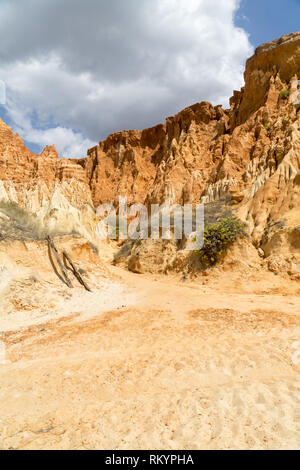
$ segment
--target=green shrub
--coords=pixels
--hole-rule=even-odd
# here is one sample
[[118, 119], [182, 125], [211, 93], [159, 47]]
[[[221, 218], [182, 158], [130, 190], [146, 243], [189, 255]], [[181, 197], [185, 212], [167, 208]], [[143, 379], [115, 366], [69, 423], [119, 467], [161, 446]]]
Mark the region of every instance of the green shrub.
[[268, 131], [272, 130], [271, 129], [271, 124], [272, 123], [268, 122], [264, 124], [265, 129]]
[[290, 95], [290, 91], [287, 89], [285, 89], [281, 91], [280, 94], [280, 98], [284, 100], [287, 100], [288, 99]]
[[212, 266], [216, 264], [220, 256], [227, 251], [230, 245], [234, 242], [241, 236], [246, 236], [246, 224], [233, 216], [230, 217], [221, 219], [221, 220], [213, 224], [206, 226], [204, 230], [204, 247], [199, 251], [200, 259], [204, 266]]

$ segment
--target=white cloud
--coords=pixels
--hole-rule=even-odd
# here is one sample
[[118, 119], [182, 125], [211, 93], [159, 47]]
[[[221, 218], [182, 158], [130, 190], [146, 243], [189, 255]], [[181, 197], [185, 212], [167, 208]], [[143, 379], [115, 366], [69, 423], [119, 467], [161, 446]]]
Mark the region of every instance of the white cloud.
[[16, 127], [16, 131], [28, 142], [35, 143], [43, 148], [47, 145], [55, 144], [60, 156], [71, 158], [85, 157], [87, 149], [92, 147], [95, 143], [83, 137], [81, 133], [75, 133], [71, 128], [55, 127], [43, 130], [34, 128], [30, 125], [25, 127]]
[[[233, 16], [240, 3], [236, 0], [128, 0], [85, 0], [50, 0], [11, 0], [0, 3], [0, 43], [6, 46], [0, 50], [0, 78], [6, 82], [8, 99], [7, 110], [21, 136], [34, 143], [50, 144], [54, 143], [65, 156], [85, 156], [87, 148], [114, 131], [127, 128], [143, 128], [163, 121], [166, 117], [197, 101], [208, 100], [216, 104], [222, 103], [226, 105], [233, 89], [243, 85], [243, 71], [245, 59], [253, 52], [246, 33], [233, 25]], [[27, 14], [29, 7], [32, 14]]]

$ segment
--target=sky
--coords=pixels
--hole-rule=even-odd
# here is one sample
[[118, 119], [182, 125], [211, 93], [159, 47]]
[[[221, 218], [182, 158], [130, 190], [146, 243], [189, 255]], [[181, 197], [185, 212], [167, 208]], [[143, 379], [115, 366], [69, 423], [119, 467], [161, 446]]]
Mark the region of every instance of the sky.
[[300, 0], [241, 0], [239, 8], [235, 16], [235, 24], [248, 32], [250, 41], [255, 47], [278, 38], [285, 34], [300, 30]]
[[61, 157], [84, 157], [88, 149], [113, 132], [125, 129], [143, 129], [164, 121], [169, 116], [194, 103], [204, 100], [227, 107], [232, 91], [243, 87], [243, 73], [246, 60], [258, 45], [299, 29], [300, 0], [109, 0], [0, 0], [0, 103], [5, 85], [6, 103], [0, 106], [0, 117], [20, 135], [31, 150], [39, 154], [46, 145], [55, 144]]

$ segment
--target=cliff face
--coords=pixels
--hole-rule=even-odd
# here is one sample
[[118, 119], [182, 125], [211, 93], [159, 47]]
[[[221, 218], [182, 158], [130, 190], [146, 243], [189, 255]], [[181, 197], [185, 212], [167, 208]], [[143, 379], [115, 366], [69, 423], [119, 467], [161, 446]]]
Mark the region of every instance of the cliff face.
[[280, 98], [280, 91], [291, 90], [292, 80], [297, 80], [300, 68], [300, 33], [293, 34], [259, 47], [253, 57], [248, 60], [245, 73], [245, 86], [240, 92], [236, 91], [230, 101], [231, 109], [223, 110], [221, 106], [213, 107], [210, 103], [204, 102], [196, 104], [167, 119], [166, 124], [142, 131], [129, 131], [119, 132], [110, 136], [96, 147], [89, 150], [86, 169], [95, 205], [115, 199], [119, 195], [127, 195], [130, 201], [161, 203], [165, 201], [185, 203], [191, 202], [216, 200], [226, 193], [231, 193], [236, 200], [246, 202], [247, 197], [253, 198], [260, 186], [276, 173], [284, 176], [285, 182], [292, 180], [299, 169], [296, 153], [290, 151], [297, 143], [299, 128], [299, 117], [296, 106], [292, 104], [292, 95], [286, 99]]
[[214, 108], [210, 103], [204, 102], [193, 105], [176, 115], [167, 119], [166, 125], [161, 125], [141, 131], [126, 131], [117, 133], [110, 136], [96, 147], [89, 150], [86, 169], [95, 205], [117, 199], [119, 195], [127, 195], [129, 202], [154, 203], [162, 203], [168, 201], [172, 203], [183, 203], [200, 201], [210, 182], [215, 181], [220, 170], [220, 165], [222, 158], [224, 134], [228, 129], [229, 113], [223, 110], [220, 106]]
[[[248, 223], [251, 236], [255, 245], [264, 249], [275, 271], [283, 265], [288, 269], [295, 270], [295, 263], [300, 263], [296, 255], [299, 251], [300, 199], [300, 113], [295, 101], [296, 94], [292, 84], [300, 78], [300, 33], [294, 33], [273, 42], [260, 46], [247, 62], [245, 73], [245, 87], [240, 91], [235, 91], [230, 101], [230, 109], [224, 111], [220, 105], [215, 107], [206, 102], [196, 104], [167, 119], [166, 124], [142, 131], [127, 131], [114, 134], [94, 148], [89, 150], [86, 169], [95, 205], [117, 199], [119, 195], [127, 195], [129, 202], [156, 203], [168, 202], [172, 203], [211, 202], [229, 195], [239, 215]], [[277, 261], [271, 262], [272, 255], [276, 252]]]
[[[118, 200], [119, 195], [127, 197], [129, 202], [156, 203], [173, 203], [212, 202], [229, 195], [236, 211], [248, 224], [253, 243], [264, 249], [275, 271], [277, 264], [271, 260], [274, 253], [289, 270], [298, 262], [300, 216], [299, 212], [300, 192], [300, 114], [292, 84], [300, 78], [300, 33], [294, 33], [257, 48], [254, 56], [247, 61], [245, 73], [245, 87], [240, 91], [235, 91], [230, 101], [230, 109], [225, 110], [206, 102], [196, 104], [167, 119], [165, 124], [141, 131], [126, 131], [115, 133], [88, 151], [88, 158], [76, 161], [58, 159], [55, 147], [46, 148], [40, 156], [34, 155], [26, 149], [20, 137], [15, 135], [0, 121], [0, 196], [16, 200], [33, 211], [43, 211], [44, 217], [52, 217], [56, 209], [71, 206], [80, 212], [92, 204], [96, 207], [101, 203]], [[289, 260], [286, 265], [287, 251]]]
[[96, 220], [92, 206], [92, 201], [85, 171], [76, 161], [58, 158], [58, 154], [54, 146], [46, 147], [40, 155], [35, 155], [26, 148], [21, 138], [13, 133], [11, 129], [0, 119], [0, 200], [15, 202], [31, 213], [35, 213], [43, 226], [47, 227], [51, 231], [63, 233], [77, 232], [91, 239], [96, 226]]

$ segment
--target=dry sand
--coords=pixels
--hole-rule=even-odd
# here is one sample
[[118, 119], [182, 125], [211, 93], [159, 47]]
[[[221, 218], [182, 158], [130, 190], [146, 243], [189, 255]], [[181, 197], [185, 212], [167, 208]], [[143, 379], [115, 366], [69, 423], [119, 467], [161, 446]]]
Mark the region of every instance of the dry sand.
[[[300, 365], [293, 362], [293, 344], [300, 340], [299, 303], [299, 286], [272, 274], [256, 279], [232, 274], [216, 280], [204, 279], [183, 282], [176, 276], [139, 276], [108, 265], [94, 267], [87, 277], [94, 291], [90, 295], [78, 287], [69, 292], [46, 267], [33, 282], [28, 260], [27, 272], [20, 268], [17, 277], [14, 265], [6, 268], [11, 274], [2, 290], [0, 324], [8, 362], [0, 366], [0, 448], [29, 449], [283, 449], [300, 448]], [[7, 309], [20, 296], [25, 304], [15, 303], [13, 311]], [[23, 300], [31, 298], [31, 306]]]

